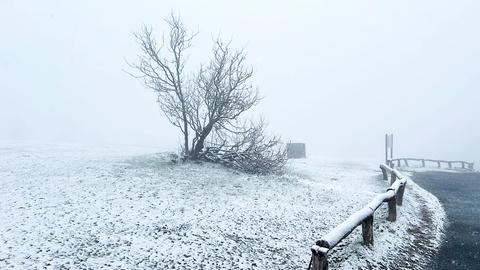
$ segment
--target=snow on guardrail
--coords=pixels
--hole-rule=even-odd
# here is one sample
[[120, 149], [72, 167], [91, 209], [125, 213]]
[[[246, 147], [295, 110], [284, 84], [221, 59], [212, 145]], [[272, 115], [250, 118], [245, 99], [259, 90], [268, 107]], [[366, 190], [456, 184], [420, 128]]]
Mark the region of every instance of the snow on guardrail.
[[381, 164], [380, 168], [382, 172], [384, 180], [388, 180], [388, 174], [390, 174], [391, 185], [385, 192], [374, 197], [366, 206], [354, 213], [315, 243], [311, 248], [312, 256], [308, 268], [314, 270], [328, 270], [328, 258], [327, 254], [331, 250], [346, 237], [357, 227], [362, 225], [362, 234], [364, 245], [373, 245], [373, 217], [375, 212], [384, 202], [388, 202], [388, 215], [387, 220], [392, 222], [396, 221], [397, 214], [396, 205], [402, 205], [403, 201], [403, 196], [407, 180], [401, 173], [385, 164]]

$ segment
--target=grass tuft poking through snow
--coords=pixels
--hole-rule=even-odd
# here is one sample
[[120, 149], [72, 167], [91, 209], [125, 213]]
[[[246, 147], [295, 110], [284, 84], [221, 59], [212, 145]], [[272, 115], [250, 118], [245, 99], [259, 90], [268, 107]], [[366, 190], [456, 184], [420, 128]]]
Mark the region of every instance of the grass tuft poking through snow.
[[[375, 164], [369, 165], [341, 163], [321, 160], [298, 160], [289, 162], [288, 173], [282, 176], [254, 176], [236, 172], [212, 164], [170, 163], [167, 154], [149, 153], [143, 149], [86, 148], [70, 146], [0, 145], [0, 269], [216, 269], [298, 269], [307, 267], [311, 245], [320, 237], [368, 202], [376, 192], [383, 192], [387, 186]], [[401, 253], [399, 247], [407, 249], [408, 243], [416, 239], [408, 231], [423, 222], [419, 215], [426, 206], [428, 211], [443, 211], [435, 198], [410, 182], [405, 195], [404, 207], [399, 208], [397, 223], [386, 222], [386, 206], [381, 208], [375, 218], [375, 246], [371, 249], [362, 246], [359, 228], [330, 254], [332, 269], [353, 269], [389, 264], [388, 258], [393, 258]], [[438, 229], [432, 229], [433, 249], [440, 240], [443, 216], [431, 215], [431, 222]]]

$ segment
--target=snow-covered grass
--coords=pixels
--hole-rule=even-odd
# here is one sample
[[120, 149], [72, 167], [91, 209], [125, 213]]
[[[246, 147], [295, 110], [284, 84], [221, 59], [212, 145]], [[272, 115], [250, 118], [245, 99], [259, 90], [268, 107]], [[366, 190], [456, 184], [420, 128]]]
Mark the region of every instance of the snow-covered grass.
[[[69, 146], [17, 145], [0, 146], [0, 269], [268, 269], [299, 269], [308, 266], [311, 245], [324, 234], [366, 204], [378, 192], [383, 192], [388, 185], [382, 178], [376, 164], [367, 165], [311, 159], [291, 161], [284, 176], [253, 176], [235, 172], [213, 164], [171, 163], [166, 154], [158, 154], [140, 149], [89, 148]], [[397, 223], [386, 222], [386, 207], [380, 208], [375, 220], [375, 246], [371, 249], [361, 245], [360, 229], [356, 230], [330, 253], [332, 269], [356, 269], [362, 267], [383, 265], [386, 258], [393, 258], [402, 252], [400, 248], [415, 237], [407, 230], [421, 224], [420, 211], [426, 207], [433, 211], [440, 211], [441, 207], [434, 197], [413, 184], [408, 186], [405, 195], [405, 206], [399, 209]], [[434, 217], [435, 246], [441, 237], [440, 229], [443, 221], [441, 215]]]

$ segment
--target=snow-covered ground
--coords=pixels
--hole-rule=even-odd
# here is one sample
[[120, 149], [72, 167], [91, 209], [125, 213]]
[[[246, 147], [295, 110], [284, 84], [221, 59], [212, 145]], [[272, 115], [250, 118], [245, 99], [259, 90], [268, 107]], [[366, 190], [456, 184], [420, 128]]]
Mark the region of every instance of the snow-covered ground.
[[[239, 173], [211, 164], [172, 164], [166, 155], [143, 149], [92, 148], [52, 145], [2, 144], [0, 148], [0, 269], [299, 269], [307, 267], [310, 256], [310, 246], [320, 237], [368, 202], [376, 192], [384, 192], [388, 184], [382, 180], [377, 164], [364, 164], [342, 163], [317, 159], [297, 160], [289, 163], [288, 172], [282, 176], [255, 176]], [[430, 227], [428, 238], [420, 244], [431, 250], [437, 247], [440, 241], [444, 217], [443, 210], [435, 198], [412, 183], [407, 185], [404, 206], [398, 209], [398, 221], [394, 223], [386, 222], [386, 205], [379, 209], [375, 219], [375, 245], [372, 249], [362, 246], [360, 229], [356, 230], [329, 254], [331, 269], [353, 269], [374, 267], [401, 269], [394, 261], [407, 251], [418, 238], [411, 230], [423, 226]], [[430, 213], [431, 219], [425, 224], [424, 213]], [[420, 252], [417, 260], [422, 261]]]

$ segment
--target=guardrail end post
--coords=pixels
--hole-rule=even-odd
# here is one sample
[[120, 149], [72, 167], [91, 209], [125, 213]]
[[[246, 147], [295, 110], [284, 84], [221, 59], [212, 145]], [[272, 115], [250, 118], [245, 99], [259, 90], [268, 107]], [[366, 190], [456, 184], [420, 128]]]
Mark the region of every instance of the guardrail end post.
[[396, 220], [397, 215], [396, 206], [396, 197], [394, 197], [388, 201], [388, 215], [387, 220], [391, 222], [395, 222]]
[[[314, 270], [328, 270], [328, 266], [327, 253], [323, 252], [318, 249], [312, 248], [311, 251], [312, 251], [311, 264], [309, 267], [309, 269]], [[311, 269], [310, 267], [311, 265]]]
[[373, 233], [373, 213], [372, 215], [365, 219], [362, 223], [362, 233], [363, 241], [364, 245], [368, 246], [372, 246], [374, 242]]
[[401, 206], [403, 203], [403, 197], [406, 185], [406, 181], [402, 186], [399, 187], [397, 194], [396, 202], [398, 206]]

